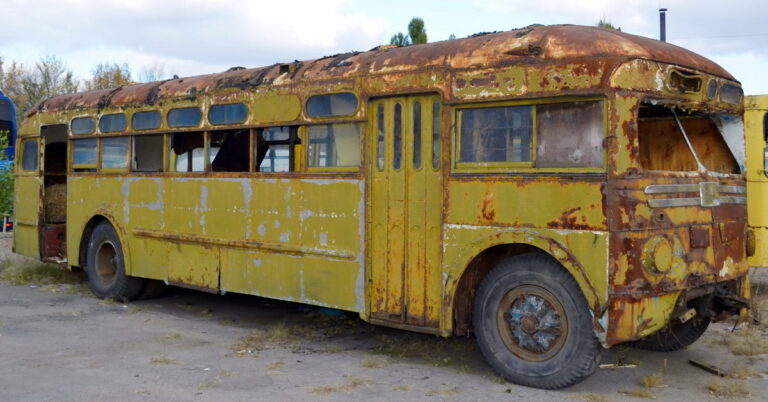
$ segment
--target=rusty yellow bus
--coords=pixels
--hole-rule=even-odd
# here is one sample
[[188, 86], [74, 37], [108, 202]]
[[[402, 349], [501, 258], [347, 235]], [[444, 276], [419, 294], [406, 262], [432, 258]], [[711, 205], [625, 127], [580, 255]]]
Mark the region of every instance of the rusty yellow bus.
[[748, 195], [748, 220], [750, 229], [754, 234], [754, 239], [756, 250], [754, 255], [748, 258], [749, 265], [755, 267], [768, 267], [768, 211], [766, 207], [768, 203], [768, 95], [746, 96], [744, 118], [745, 122], [746, 154], [747, 167], [746, 172]]
[[733, 314], [746, 305], [746, 218], [741, 85], [719, 65], [677, 46], [619, 32], [580, 26], [535, 26], [522, 29], [399, 48], [389, 47], [256, 68], [59, 96], [44, 101], [28, 114], [18, 139], [15, 251], [87, 271], [93, 292], [101, 298], [135, 299], [154, 281], [216, 293], [235, 292], [347, 310], [372, 323], [442, 336], [474, 334], [488, 363], [510, 382], [544, 388], [568, 387], [594, 372], [604, 348], [627, 342], [653, 350], [673, 351], [694, 342], [712, 321]]

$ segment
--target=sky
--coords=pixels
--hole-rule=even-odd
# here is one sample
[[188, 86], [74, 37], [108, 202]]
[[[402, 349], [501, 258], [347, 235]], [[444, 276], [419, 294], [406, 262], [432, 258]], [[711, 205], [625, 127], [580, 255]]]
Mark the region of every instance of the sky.
[[667, 8], [667, 41], [689, 49], [717, 62], [741, 81], [746, 94], [768, 94], [768, 8], [763, 0], [563, 0], [460, 0], [422, 1], [302, 0], [278, 1], [226, 0], [0, 0], [0, 56], [6, 61], [14, 60], [30, 65], [46, 55], [55, 55], [80, 78], [87, 78], [97, 63], [127, 63], [136, 79], [143, 69], [160, 66], [167, 74], [186, 76], [220, 72], [234, 66], [255, 67], [296, 60], [310, 59], [353, 50], [367, 50], [387, 42], [394, 33], [407, 31], [407, 23], [415, 16], [423, 18], [430, 42], [448, 39], [452, 33], [459, 38], [479, 32], [508, 30], [535, 24], [568, 24], [593, 25], [602, 18], [629, 33], [655, 38], [659, 35], [659, 7]]

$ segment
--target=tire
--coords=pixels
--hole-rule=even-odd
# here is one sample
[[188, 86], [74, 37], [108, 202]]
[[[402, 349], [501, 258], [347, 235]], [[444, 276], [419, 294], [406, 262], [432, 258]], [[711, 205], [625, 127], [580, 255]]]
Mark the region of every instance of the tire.
[[561, 265], [548, 256], [537, 254], [523, 254], [503, 260], [483, 280], [476, 296], [473, 321], [475, 335], [480, 349], [486, 360], [499, 375], [515, 384], [544, 389], [558, 389], [567, 387], [583, 380], [592, 374], [598, 366], [603, 350], [593, 331], [593, 325], [589, 307], [576, 281]]
[[128, 301], [135, 300], [142, 291], [144, 283], [143, 279], [129, 276], [125, 272], [124, 257], [119, 238], [113, 227], [107, 222], [102, 222], [97, 225], [91, 234], [88, 244], [86, 260], [87, 273], [91, 290], [99, 299], [112, 299], [122, 301]]
[[162, 297], [168, 292], [168, 287], [163, 281], [150, 279], [145, 279], [144, 282], [145, 282], [142, 290], [138, 297], [139, 300], [144, 300]]
[[708, 327], [710, 320], [709, 318], [699, 318], [695, 317], [684, 323], [680, 324], [670, 324], [653, 334], [632, 343], [631, 346], [638, 349], [661, 352], [670, 352], [682, 349], [692, 344], [702, 336]]

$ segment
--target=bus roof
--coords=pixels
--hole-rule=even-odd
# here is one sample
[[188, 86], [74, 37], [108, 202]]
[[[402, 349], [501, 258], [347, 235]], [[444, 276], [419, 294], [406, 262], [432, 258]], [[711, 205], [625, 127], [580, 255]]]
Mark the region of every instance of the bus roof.
[[432, 69], [462, 70], [472, 68], [487, 68], [520, 64], [531, 65], [573, 61], [588, 65], [608, 62], [614, 66], [633, 59], [646, 59], [675, 65], [733, 80], [732, 76], [718, 64], [689, 50], [667, 43], [618, 31], [586, 26], [564, 25], [544, 26], [537, 25], [511, 31], [477, 34], [467, 38], [404, 47], [380, 46], [366, 52], [353, 52], [324, 57], [319, 59], [278, 64], [266, 67], [248, 69], [236, 67], [225, 72], [121, 87], [59, 96], [42, 101], [29, 114], [44, 110], [49, 111], [127, 106], [153, 103], [158, 100], [182, 97], [228, 88], [246, 89], [269, 85], [282, 85], [312, 81], [341, 80], [369, 74], [401, 73]]

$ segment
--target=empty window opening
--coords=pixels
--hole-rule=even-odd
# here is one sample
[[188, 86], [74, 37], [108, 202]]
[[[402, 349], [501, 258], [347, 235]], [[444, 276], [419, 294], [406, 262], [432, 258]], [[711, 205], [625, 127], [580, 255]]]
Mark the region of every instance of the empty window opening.
[[132, 170], [139, 172], [161, 172], [163, 169], [163, 135], [142, 135], [133, 137], [133, 159]]
[[[690, 150], [671, 110], [667, 106], [643, 104], [640, 108], [638, 120], [640, 163], [644, 169], [655, 171], [699, 171], [695, 155]], [[718, 126], [728, 126], [729, 131], [739, 132], [738, 126], [731, 130], [731, 124], [739, 125], [740, 119], [735, 119], [730, 116], [718, 116], [697, 112], [686, 112], [678, 109], [674, 110], [696, 154], [706, 170], [723, 173], [740, 173], [739, 164], [729, 148]]]
[[189, 132], [187, 133], [177, 133], [172, 135], [171, 146], [171, 163], [174, 171], [179, 172], [201, 172], [205, 170], [204, 145], [204, 132]]
[[299, 141], [296, 128], [287, 126], [265, 128], [258, 133], [255, 151], [255, 171], [260, 172], [287, 172], [295, 170], [295, 149]]
[[250, 144], [250, 134], [248, 130], [236, 130], [234, 131], [219, 131], [210, 133], [209, 162], [211, 166], [211, 170], [215, 172], [249, 172]]
[[308, 127], [308, 138], [309, 142], [308, 153], [308, 167], [355, 167], [360, 165], [360, 125], [356, 123], [340, 123], [338, 124], [322, 125], [312, 126]]

